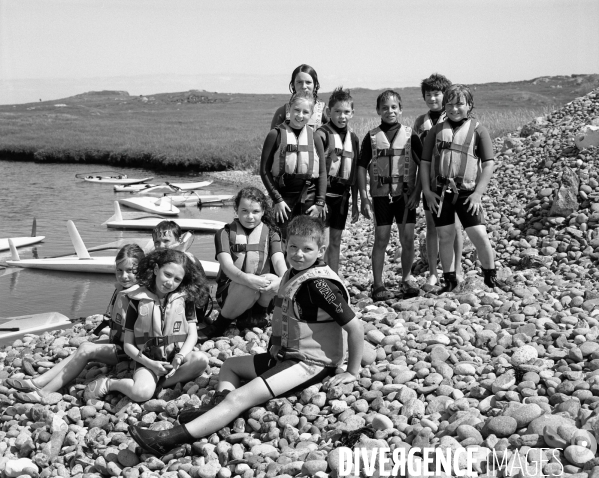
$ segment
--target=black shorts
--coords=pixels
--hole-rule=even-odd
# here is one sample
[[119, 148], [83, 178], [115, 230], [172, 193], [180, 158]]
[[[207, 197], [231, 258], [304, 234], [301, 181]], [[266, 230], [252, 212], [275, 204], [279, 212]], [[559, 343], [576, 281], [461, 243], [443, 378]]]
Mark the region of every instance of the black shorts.
[[288, 220], [281, 222], [277, 222], [277, 226], [279, 227], [281, 233], [281, 237], [284, 241], [287, 237], [287, 227], [289, 223], [294, 217], [305, 214], [308, 209], [314, 205], [315, 201], [315, 191], [309, 191], [306, 195], [304, 202], [298, 199], [298, 195], [288, 196], [282, 195], [283, 199], [291, 209], [291, 214], [288, 213]]
[[[395, 196], [392, 203], [389, 197], [385, 196], [386, 197], [373, 197], [373, 206], [376, 223], [376, 226], [381, 226], [392, 225], [394, 218], [397, 224], [402, 224], [405, 208], [405, 204], [403, 196]], [[416, 209], [412, 209], [408, 210], [406, 224], [416, 224]]]
[[269, 390], [273, 398], [289, 392], [293, 392], [304, 389], [313, 384], [320, 383], [328, 377], [335, 373], [335, 367], [326, 367], [313, 365], [297, 360], [289, 360], [279, 361], [275, 359], [268, 353], [256, 354], [253, 359], [255, 372], [264, 382]]
[[349, 201], [347, 197], [345, 199], [341, 196], [334, 197], [326, 196], [326, 204], [328, 210], [325, 221], [325, 226], [335, 229], [341, 230], [345, 229], [346, 222], [349, 209]]
[[[441, 227], [455, 224], [455, 216], [457, 215], [464, 229], [475, 226], [485, 225], [484, 211], [482, 209], [475, 215], [468, 211], [469, 204], [464, 204], [464, 201], [471, 195], [473, 191], [459, 191], [455, 204], [452, 203], [456, 194], [447, 189], [443, 202], [440, 217], [433, 213], [433, 218], [435, 223], [435, 227]], [[441, 195], [442, 188], [439, 188], [436, 194]]]

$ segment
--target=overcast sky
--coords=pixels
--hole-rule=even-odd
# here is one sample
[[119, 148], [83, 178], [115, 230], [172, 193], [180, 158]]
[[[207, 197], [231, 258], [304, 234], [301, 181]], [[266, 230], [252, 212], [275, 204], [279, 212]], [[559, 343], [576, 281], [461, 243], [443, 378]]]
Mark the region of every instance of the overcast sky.
[[312, 65], [318, 72], [323, 91], [329, 91], [338, 85], [373, 88], [415, 86], [434, 70], [445, 74], [455, 82], [476, 83], [530, 79], [540, 76], [579, 73], [599, 73], [599, 0], [384, 0], [380, 1], [322, 0], [293, 2], [285, 0], [140, 0], [0, 0], [0, 104], [56, 99], [92, 90], [119, 89], [135, 95], [200, 89], [223, 92], [286, 93], [291, 71], [302, 62]]

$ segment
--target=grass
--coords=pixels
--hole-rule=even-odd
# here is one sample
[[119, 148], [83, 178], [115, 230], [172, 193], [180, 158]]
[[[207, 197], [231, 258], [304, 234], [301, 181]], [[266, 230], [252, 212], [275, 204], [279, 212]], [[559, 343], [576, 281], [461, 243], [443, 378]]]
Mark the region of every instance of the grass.
[[[260, 151], [274, 111], [288, 99], [287, 95], [220, 94], [195, 91], [183, 93], [159, 94], [146, 97], [133, 97], [124, 92], [105, 91], [88, 93], [60, 100], [20, 105], [0, 106], [0, 156], [4, 159], [16, 159], [55, 162], [81, 162], [152, 168], [209, 171], [231, 169], [256, 171], [259, 167]], [[477, 85], [474, 93], [477, 106], [477, 116], [494, 137], [513, 131], [534, 118], [588, 91], [599, 83], [599, 75], [590, 75], [581, 81], [580, 77], [557, 77], [544, 81]], [[360, 138], [379, 122], [374, 107], [379, 90], [353, 89], [356, 114], [352, 123], [353, 128]], [[425, 110], [418, 87], [399, 89], [403, 102], [403, 124], [412, 125], [416, 116]]]

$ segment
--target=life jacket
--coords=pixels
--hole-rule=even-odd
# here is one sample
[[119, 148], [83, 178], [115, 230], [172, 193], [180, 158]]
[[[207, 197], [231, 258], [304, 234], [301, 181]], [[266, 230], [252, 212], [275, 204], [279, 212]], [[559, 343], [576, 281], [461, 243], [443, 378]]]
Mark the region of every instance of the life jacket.
[[414, 186], [416, 177], [417, 167], [411, 156], [411, 139], [412, 129], [402, 125], [394, 138], [391, 146], [386, 136], [379, 126], [370, 131], [372, 150], [372, 158], [369, 167], [371, 197], [407, 195], [409, 188]]
[[328, 146], [325, 155], [327, 175], [329, 183], [334, 182], [352, 186], [355, 181], [355, 175], [352, 167], [355, 154], [353, 150], [351, 131], [349, 127], [343, 143], [341, 137], [333, 128], [326, 124], [319, 129], [324, 131], [327, 136], [327, 142]]
[[176, 291], [168, 295], [165, 307], [160, 307], [160, 299], [146, 288], [142, 288], [129, 294], [129, 298], [133, 300], [139, 300], [138, 311], [138, 317], [134, 326], [135, 343], [141, 354], [145, 355], [154, 360], [168, 360], [174, 351], [180, 350], [187, 338], [189, 327], [185, 313], [185, 293]]
[[[430, 116], [429, 112], [428, 112], [423, 115], [423, 121], [419, 128], [419, 129], [416, 133], [420, 135], [421, 134], [426, 131], [429, 131], [435, 125], [432, 120]], [[446, 120], [446, 115], [444, 111], [443, 111], [437, 121], [437, 124], [442, 122]]]
[[91, 332], [95, 335], [100, 335], [100, 333], [105, 327], [110, 326], [109, 337], [111, 343], [119, 345], [122, 345], [124, 341], [124, 330], [126, 315], [129, 303], [128, 294], [138, 289], [139, 285], [136, 284], [127, 289], [123, 289], [121, 285], [117, 283], [114, 291], [104, 315], [104, 320]]
[[479, 123], [475, 120], [468, 119], [454, 131], [448, 121], [437, 123], [437, 129], [431, 167], [431, 186], [435, 188], [442, 186], [456, 192], [460, 189], [469, 191], [475, 188], [482, 169], [479, 158], [474, 155], [475, 142], [473, 141], [475, 130]]
[[[325, 107], [325, 103], [321, 101], [315, 101], [313, 113], [309, 120], [307, 124], [309, 126], [315, 130], [322, 126], [322, 118]], [[289, 105], [288, 102], [285, 106], [285, 115], [286, 121], [290, 121], [290, 112]]]
[[335, 322], [324, 310], [319, 310], [316, 322], [305, 322], [300, 320], [296, 302], [296, 296], [300, 286], [308, 280], [321, 278], [333, 281], [338, 285], [347, 301], [349, 297], [349, 293], [336, 273], [327, 266], [319, 266], [300, 272], [289, 280], [290, 270], [283, 276], [275, 302], [272, 325], [271, 348], [271, 355], [281, 360], [294, 359], [322, 366], [338, 366], [343, 362], [347, 348], [346, 334], [340, 325]]
[[284, 185], [283, 177], [286, 175], [295, 179], [303, 179], [308, 181], [319, 177], [319, 158], [314, 145], [314, 131], [310, 128], [306, 126], [303, 127], [298, 138], [287, 122], [277, 127], [280, 132], [280, 142], [278, 154], [278, 162], [276, 155], [274, 159], [271, 171], [275, 179], [279, 181], [280, 185]]
[[[256, 226], [248, 236], [239, 221], [240, 220], [236, 219], [228, 225], [231, 256], [236, 267], [246, 273], [260, 275], [270, 272], [269, 247], [269, 228], [266, 224], [262, 223]], [[226, 278], [225, 274], [220, 268], [217, 282]]]

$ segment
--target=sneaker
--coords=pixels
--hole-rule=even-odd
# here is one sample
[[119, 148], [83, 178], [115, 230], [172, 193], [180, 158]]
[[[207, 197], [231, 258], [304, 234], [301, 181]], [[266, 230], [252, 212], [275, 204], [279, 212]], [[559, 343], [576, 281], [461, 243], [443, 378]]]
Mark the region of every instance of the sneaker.
[[225, 332], [233, 321], [223, 318], [220, 314], [215, 321], [207, 325], [203, 328], [198, 330], [198, 343], [204, 342], [215, 337], [219, 337], [223, 336]]
[[231, 390], [225, 390], [220, 392], [216, 392], [208, 404], [202, 405], [195, 407], [182, 410], [179, 414], [177, 418], [180, 424], [186, 424], [192, 421], [210, 410], [222, 402], [227, 395]]
[[106, 396], [109, 392], [108, 387], [108, 383], [109, 379], [106, 377], [101, 377], [89, 383], [84, 391], [83, 396], [84, 400], [96, 399], [99, 400]]
[[404, 299], [409, 298], [415, 297], [419, 295], [420, 290], [416, 283], [412, 280], [403, 280], [400, 286], [400, 290], [402, 294]]

